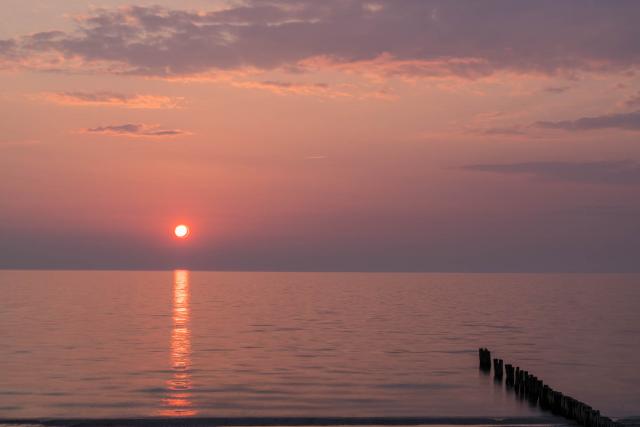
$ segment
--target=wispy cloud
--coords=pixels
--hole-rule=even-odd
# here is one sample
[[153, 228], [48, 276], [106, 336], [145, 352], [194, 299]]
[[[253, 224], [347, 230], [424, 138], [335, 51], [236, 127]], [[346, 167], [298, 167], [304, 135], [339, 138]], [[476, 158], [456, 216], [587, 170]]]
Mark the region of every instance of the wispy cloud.
[[640, 108], [640, 91], [634, 95], [630, 97], [625, 101], [625, 105], [628, 107], [633, 108]]
[[349, 97], [353, 95], [345, 91], [336, 90], [325, 83], [305, 83], [271, 80], [269, 81], [233, 81], [232, 85], [237, 87], [266, 90], [281, 95], [289, 94], [314, 96], [330, 98], [343, 97]]
[[560, 94], [565, 92], [571, 89], [571, 86], [548, 86], [543, 89], [543, 92], [554, 94]]
[[216, 11], [196, 11], [137, 6], [112, 9], [95, 9], [87, 16], [76, 18], [76, 29], [68, 31], [44, 31], [0, 41], [0, 64], [5, 67], [24, 67], [45, 70], [82, 70], [169, 77], [252, 67], [261, 70], [302, 70], [311, 63], [369, 72], [423, 76], [446, 75], [474, 78], [501, 71], [550, 74], [565, 72], [639, 69], [640, 53], [638, 49], [640, 2], [632, 1], [585, 3], [579, 0], [555, 1], [531, 1], [491, 0], [480, 2], [453, 2], [446, 0], [368, 1], [316, 0], [247, 0]]
[[640, 130], [640, 111], [633, 111], [635, 112], [619, 113], [589, 117], [585, 117], [574, 120], [554, 121], [540, 121], [535, 123], [535, 126], [548, 129], [560, 129], [570, 131], [582, 131], [606, 129]]
[[186, 131], [178, 129], [166, 129], [155, 125], [139, 124], [123, 124], [121, 125], [111, 125], [82, 129], [80, 132], [92, 134], [99, 134], [116, 136], [135, 137], [171, 137], [185, 135], [189, 135], [190, 133]]
[[496, 127], [483, 129], [476, 131], [484, 135], [493, 136], [522, 136], [527, 134], [523, 128], [519, 126], [510, 126], [506, 127]]
[[107, 91], [100, 91], [96, 92], [48, 92], [37, 95], [37, 97], [60, 105], [77, 106], [110, 106], [137, 109], [169, 109], [178, 108], [184, 100], [181, 98], [153, 95], [131, 94], [125, 94]]
[[471, 171], [507, 174], [529, 175], [545, 179], [557, 181], [566, 181], [613, 185], [640, 185], [640, 163], [632, 160], [619, 160], [613, 161], [572, 162], [554, 161], [531, 162], [496, 164], [474, 164], [465, 166], [462, 168]]

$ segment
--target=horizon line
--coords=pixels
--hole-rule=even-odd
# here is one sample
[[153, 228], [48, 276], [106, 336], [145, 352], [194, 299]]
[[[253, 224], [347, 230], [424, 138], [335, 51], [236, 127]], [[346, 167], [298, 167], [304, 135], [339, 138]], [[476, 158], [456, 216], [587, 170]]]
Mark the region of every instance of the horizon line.
[[532, 275], [639, 275], [640, 271], [555, 271], [554, 270], [546, 271], [506, 270], [499, 271], [487, 270], [473, 271], [457, 270], [376, 270], [321, 270], [301, 269], [297, 270], [275, 269], [209, 269], [181, 267], [153, 268], [100, 267], [31, 267], [27, 268], [21, 267], [6, 267], [0, 266], [0, 271], [62, 271], [127, 272], [167, 272], [176, 271], [233, 273], [306, 273], [347, 274], [449, 274], [475, 274], [480, 275], [484, 274], [491, 275], [501, 274], [508, 275], [521, 275], [521, 274]]

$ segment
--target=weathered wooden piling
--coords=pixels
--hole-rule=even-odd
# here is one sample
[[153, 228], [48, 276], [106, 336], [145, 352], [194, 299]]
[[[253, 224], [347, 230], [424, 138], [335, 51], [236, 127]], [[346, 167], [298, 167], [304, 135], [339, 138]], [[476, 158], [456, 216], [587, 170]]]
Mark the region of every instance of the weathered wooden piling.
[[[576, 399], [553, 389], [531, 373], [519, 367], [515, 367], [511, 364], [504, 364], [503, 359], [493, 358], [494, 379], [502, 381], [503, 373], [506, 373], [506, 384], [508, 389], [512, 389], [522, 399], [527, 398], [532, 405], [538, 405], [542, 409], [575, 421], [579, 424], [586, 427], [622, 427], [620, 424], [605, 416], [601, 415], [599, 411]], [[487, 348], [479, 348], [480, 370], [490, 371], [492, 362], [491, 354]]]
[[539, 399], [539, 403], [542, 410], [547, 410], [551, 407], [549, 407], [549, 402], [547, 397], [550, 389], [548, 385], [544, 384], [541, 391]]
[[541, 396], [542, 396], [543, 388], [544, 384], [542, 380], [538, 379], [537, 378], [536, 385], [536, 393], [538, 402], [540, 402]]
[[503, 372], [504, 372], [502, 359], [493, 358], [494, 376], [495, 380], [501, 380], [503, 377]]
[[537, 377], [532, 375], [531, 382], [531, 391], [529, 394], [529, 399], [530, 403], [534, 405], [538, 403], [540, 397], [540, 393], [542, 385], [541, 386], [542, 383]]
[[525, 383], [525, 379], [527, 372], [522, 370], [521, 369], [519, 373], [518, 386], [518, 394], [522, 397], [524, 397], [525, 393], [525, 387], [526, 387]]
[[491, 355], [489, 350], [485, 348], [480, 348], [479, 351], [479, 362], [480, 362], [479, 366], [481, 370], [486, 371], [490, 371], [491, 369]]
[[553, 391], [552, 394], [553, 401], [552, 402], [551, 409], [552, 413], [556, 414], [557, 415], [561, 415], [561, 400], [563, 395], [562, 393], [557, 391]]
[[506, 378], [506, 385], [510, 387], [513, 387], [515, 379], [514, 377], [514, 373], [515, 373], [513, 365], [509, 364], [505, 364]]

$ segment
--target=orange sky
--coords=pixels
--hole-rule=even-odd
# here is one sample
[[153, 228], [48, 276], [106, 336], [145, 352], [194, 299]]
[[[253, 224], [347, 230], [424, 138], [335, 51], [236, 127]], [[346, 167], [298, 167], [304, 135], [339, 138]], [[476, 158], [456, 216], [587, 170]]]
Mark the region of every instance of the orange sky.
[[[640, 79], [637, 75], [640, 62], [640, 5], [636, 2], [505, 2], [460, 3], [433, 1], [264, 2], [166, 1], [143, 2], [103, 1], [94, 3], [8, 0], [1, 5], [0, 47], [0, 267], [268, 269], [285, 270], [534, 271], [636, 271], [640, 237]], [[170, 233], [181, 221], [193, 227], [189, 241], [177, 245]]]

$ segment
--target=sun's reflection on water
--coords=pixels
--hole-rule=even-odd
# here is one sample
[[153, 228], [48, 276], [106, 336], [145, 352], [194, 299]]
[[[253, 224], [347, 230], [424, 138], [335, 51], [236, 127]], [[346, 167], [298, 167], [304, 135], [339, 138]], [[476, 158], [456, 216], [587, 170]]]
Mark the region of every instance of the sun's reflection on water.
[[175, 270], [174, 274], [173, 289], [173, 326], [170, 345], [170, 357], [173, 374], [167, 382], [168, 394], [163, 400], [160, 415], [165, 416], [191, 416], [197, 413], [193, 406], [191, 399], [192, 382], [191, 377], [191, 340], [189, 323], [190, 319], [189, 302], [190, 293], [189, 286], [189, 270]]

